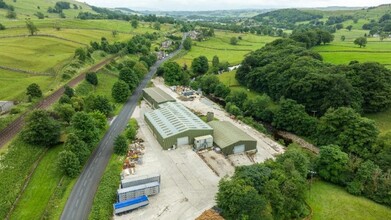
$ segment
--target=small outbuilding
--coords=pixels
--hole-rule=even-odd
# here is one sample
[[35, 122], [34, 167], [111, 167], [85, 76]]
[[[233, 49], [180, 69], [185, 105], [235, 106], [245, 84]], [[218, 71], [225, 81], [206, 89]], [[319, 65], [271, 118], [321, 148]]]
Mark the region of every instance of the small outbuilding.
[[154, 109], [160, 108], [159, 107], [159, 105], [162, 104], [169, 102], [175, 102], [176, 100], [171, 96], [159, 88], [157, 87], [152, 87], [150, 88], [145, 88], [143, 91], [143, 99]]
[[170, 102], [163, 104], [159, 105], [159, 108], [150, 112], [145, 113], [144, 117], [146, 122], [162, 148], [166, 150], [174, 146], [192, 145], [194, 143], [194, 139], [197, 137], [213, 134], [213, 129], [207, 124], [183, 105], [179, 103], [175, 102]]
[[241, 153], [248, 151], [256, 150], [257, 141], [246, 133], [237, 127], [233, 124], [227, 121], [212, 121], [208, 123], [214, 130], [213, 134], [213, 138], [214, 143], [217, 147], [221, 148], [222, 152], [226, 155]]
[[4, 114], [10, 111], [14, 105], [15, 104], [11, 101], [0, 101], [0, 115], [3, 114]]

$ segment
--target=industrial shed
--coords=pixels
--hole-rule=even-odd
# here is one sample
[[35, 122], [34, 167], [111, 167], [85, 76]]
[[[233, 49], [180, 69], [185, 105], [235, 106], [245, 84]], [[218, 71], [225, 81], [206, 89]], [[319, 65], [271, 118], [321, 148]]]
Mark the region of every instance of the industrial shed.
[[213, 129], [207, 124], [194, 114], [188, 109], [181, 104], [176, 102], [168, 102], [160, 105], [159, 109], [149, 112], [145, 113], [144, 117], [146, 122], [149, 126], [152, 132], [162, 147], [166, 150], [174, 146], [190, 145], [194, 143], [194, 138], [207, 135], [213, 135]]
[[175, 102], [176, 100], [168, 94], [159, 88], [155, 87], [150, 87], [152, 88], [145, 88], [143, 91], [143, 97], [146, 102], [147, 102], [155, 109], [159, 108], [159, 105], [162, 104], [169, 102]]
[[213, 134], [214, 136], [214, 141], [215, 145], [221, 148], [222, 152], [226, 155], [241, 153], [247, 151], [256, 150], [256, 146], [257, 144], [256, 140], [237, 127], [231, 123], [226, 121], [212, 121], [208, 123], [214, 130]]

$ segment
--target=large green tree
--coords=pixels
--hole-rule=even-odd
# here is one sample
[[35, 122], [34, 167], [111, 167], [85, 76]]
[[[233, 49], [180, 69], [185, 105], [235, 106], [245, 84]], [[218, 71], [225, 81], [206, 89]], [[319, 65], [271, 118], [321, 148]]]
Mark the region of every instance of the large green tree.
[[114, 142], [114, 152], [118, 155], [125, 155], [127, 153], [128, 147], [128, 143], [126, 137], [124, 135], [120, 135], [118, 136], [117, 136]]
[[35, 34], [39, 31], [37, 27], [32, 21], [28, 19], [27, 21], [26, 19], [26, 26], [30, 34], [31, 35], [33, 36]]
[[81, 140], [78, 136], [72, 133], [70, 133], [67, 138], [67, 139], [65, 143], [65, 149], [74, 153], [77, 157], [80, 164], [83, 164], [89, 156], [90, 152], [89, 148], [85, 142]]
[[352, 153], [365, 158], [369, 156], [372, 147], [376, 142], [379, 131], [372, 120], [362, 117], [351, 108], [342, 107], [337, 109], [330, 109], [325, 115], [320, 118], [320, 122], [318, 127], [317, 142], [320, 146], [324, 145], [335, 144], [341, 147], [344, 152]]
[[183, 46], [185, 50], [191, 50], [192, 45], [192, 41], [190, 37], [186, 37], [185, 41], [183, 42]]
[[66, 151], [63, 151], [59, 154], [58, 163], [60, 169], [63, 173], [72, 178], [76, 177], [79, 174], [80, 170], [80, 163], [77, 157], [73, 152], [64, 150]]
[[130, 92], [129, 87], [127, 83], [121, 80], [120, 80], [115, 83], [114, 84], [112, 88], [112, 96], [116, 102], [121, 103], [125, 102], [128, 98], [130, 94]]
[[87, 112], [99, 111], [100, 112], [107, 116], [108, 116], [112, 113], [113, 109], [113, 107], [108, 98], [104, 96], [99, 95], [95, 96], [96, 95], [91, 95], [87, 97], [85, 101], [85, 107]]
[[95, 86], [99, 85], [98, 84], [98, 78], [96, 74], [97, 73], [91, 72], [90, 72], [86, 74], [86, 81]]
[[71, 123], [72, 132], [79, 137], [79, 138], [90, 146], [95, 143], [98, 139], [98, 131], [95, 126], [94, 119], [88, 113], [82, 112], [77, 112], [73, 117]]
[[134, 70], [128, 67], [124, 67], [124, 68], [120, 70], [119, 76], [119, 80], [122, 80], [128, 84], [130, 90], [132, 91], [136, 88], [139, 83], [139, 79], [138, 75], [134, 72]]
[[258, 194], [256, 189], [250, 185], [246, 185], [243, 180], [236, 179], [230, 180], [222, 179], [219, 184], [219, 190], [216, 197], [217, 204], [219, 208], [223, 209], [222, 215], [227, 219], [231, 220], [242, 219], [254, 220], [261, 219], [264, 211], [266, 208], [266, 200]]
[[327, 145], [329, 146], [324, 146], [320, 148], [319, 158], [317, 160], [316, 164], [319, 176], [328, 181], [339, 184], [343, 184], [346, 182], [348, 167], [349, 158], [347, 154], [341, 151], [340, 147], [335, 145]]
[[59, 123], [53, 119], [49, 112], [42, 110], [34, 110], [28, 117], [24, 128], [21, 134], [22, 140], [30, 144], [39, 145], [47, 147], [52, 146], [58, 143], [60, 136], [61, 132], [61, 128]]
[[366, 47], [367, 42], [367, 38], [365, 37], [359, 37], [354, 40], [354, 44], [359, 45], [361, 49], [361, 47]]
[[181, 67], [175, 62], [168, 62], [163, 65], [163, 76], [166, 84], [171, 86], [176, 85], [181, 85], [184, 78], [185, 74]]
[[31, 84], [27, 87], [27, 89], [26, 94], [31, 97], [34, 98], [38, 98], [42, 97], [42, 92], [38, 84], [34, 83], [33, 83]]
[[192, 63], [191, 68], [193, 72], [199, 75], [205, 74], [209, 69], [209, 65], [207, 57], [203, 56], [201, 56], [196, 58], [195, 58]]
[[58, 104], [54, 106], [54, 110], [56, 113], [61, 119], [63, 121], [67, 123], [69, 123], [70, 122], [72, 118], [75, 113], [75, 111], [71, 104]]

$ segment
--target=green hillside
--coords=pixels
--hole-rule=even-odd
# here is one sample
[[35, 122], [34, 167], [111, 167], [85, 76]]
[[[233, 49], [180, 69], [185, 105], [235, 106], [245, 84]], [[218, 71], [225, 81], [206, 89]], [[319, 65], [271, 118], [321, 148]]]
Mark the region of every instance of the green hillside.
[[[60, 14], [54, 13], [48, 13], [47, 11], [49, 7], [54, 7], [56, 3], [60, 1], [60, 0], [15, 0], [17, 1], [11, 0], [4, 0], [5, 4], [14, 6], [15, 10], [17, 14], [17, 19], [34, 18], [38, 18], [34, 15], [38, 12], [42, 13], [50, 18], [58, 18]], [[63, 12], [67, 18], [73, 18], [77, 16], [81, 12], [89, 12], [94, 13], [91, 8], [91, 7], [84, 3], [76, 1], [65, 0], [61, 0], [62, 1], [70, 3], [71, 9], [67, 9], [63, 10]], [[7, 13], [7, 10], [3, 9], [0, 9], [0, 19], [4, 19]], [[78, 9], [74, 9], [74, 5], [78, 6]]]

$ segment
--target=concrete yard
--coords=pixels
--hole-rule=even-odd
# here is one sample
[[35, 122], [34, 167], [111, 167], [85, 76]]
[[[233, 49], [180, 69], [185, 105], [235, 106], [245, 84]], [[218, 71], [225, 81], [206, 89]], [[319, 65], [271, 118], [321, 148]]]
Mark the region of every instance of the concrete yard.
[[234, 174], [235, 168], [225, 157], [224, 155], [216, 153], [216, 152], [212, 150], [208, 150], [199, 153], [200, 155], [204, 160], [219, 177], [231, 176]]
[[142, 165], [136, 167], [136, 175], [146, 175], [156, 173], [161, 173], [161, 183], [160, 194], [149, 197], [150, 201], [150, 205], [120, 216], [114, 216], [118, 220], [135, 220], [154, 219], [171, 220], [194, 219], [200, 215], [201, 213], [215, 205], [215, 195], [218, 190], [218, 184], [219, 178], [190, 147], [182, 147], [175, 150], [168, 151], [164, 151], [154, 137], [144, 121], [143, 114], [146, 109], [143, 101], [142, 108], [136, 110], [134, 116], [137, 120], [140, 127], [138, 135], [144, 140], [145, 152]]

